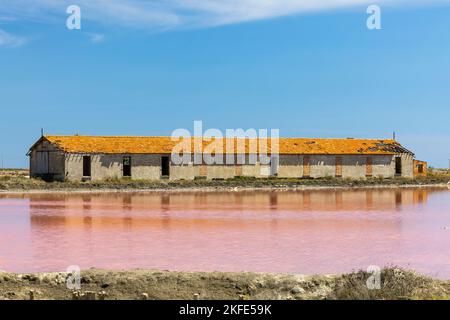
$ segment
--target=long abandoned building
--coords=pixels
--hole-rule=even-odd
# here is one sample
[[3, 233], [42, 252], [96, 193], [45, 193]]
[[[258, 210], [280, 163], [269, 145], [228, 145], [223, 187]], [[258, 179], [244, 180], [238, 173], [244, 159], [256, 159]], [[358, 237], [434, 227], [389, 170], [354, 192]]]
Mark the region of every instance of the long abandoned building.
[[[427, 162], [415, 160], [413, 153], [394, 140], [356, 139], [349, 138], [343, 139], [279, 138], [276, 154], [272, 154], [270, 142], [265, 150], [266, 158], [261, 156], [261, 139], [214, 139], [214, 143], [220, 142], [219, 147], [211, 153], [216, 160], [212, 163], [202, 159], [201, 154], [211, 146], [211, 139], [200, 138], [201, 149], [193, 147], [189, 153], [183, 152], [183, 162], [174, 161], [174, 151], [179, 141], [175, 141], [170, 137], [131, 137], [77, 136], [43, 136], [29, 149], [30, 165], [30, 176], [59, 181], [97, 181], [122, 178], [154, 180], [162, 179], [181, 180], [190, 180], [198, 178], [215, 179], [228, 179], [241, 176], [260, 178], [272, 177], [289, 178], [307, 178], [338, 177], [356, 179], [375, 177], [385, 178], [400, 177], [411, 178], [427, 174]], [[198, 138], [187, 138], [187, 143], [193, 146]], [[197, 161], [199, 154], [201, 161]]]

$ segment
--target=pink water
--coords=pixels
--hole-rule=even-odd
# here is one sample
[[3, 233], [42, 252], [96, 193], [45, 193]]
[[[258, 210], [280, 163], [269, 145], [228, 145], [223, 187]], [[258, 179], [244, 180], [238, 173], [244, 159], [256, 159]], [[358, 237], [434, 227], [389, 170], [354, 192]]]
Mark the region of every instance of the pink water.
[[149, 268], [190, 271], [254, 271], [310, 274], [347, 272], [372, 265], [396, 265], [410, 268], [435, 277], [450, 279], [450, 191], [446, 189], [381, 189], [377, 190], [325, 191], [228, 192], [74, 194], [0, 195], [0, 269], [17, 272], [52, 271], [65, 271], [70, 264], [86, 268], [92, 267], [117, 269]]

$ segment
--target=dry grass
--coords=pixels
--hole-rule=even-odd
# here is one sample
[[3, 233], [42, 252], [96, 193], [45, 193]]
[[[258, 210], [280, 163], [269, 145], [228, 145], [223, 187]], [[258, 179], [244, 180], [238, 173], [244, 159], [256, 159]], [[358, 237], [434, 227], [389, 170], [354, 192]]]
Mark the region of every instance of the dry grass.
[[364, 271], [360, 271], [344, 275], [340, 278], [336, 285], [335, 289], [329, 298], [334, 299], [367, 299], [372, 300], [423, 299], [431, 300], [438, 299], [444, 299], [448, 300], [450, 292], [448, 288], [449, 283], [434, 280], [411, 271], [403, 270], [399, 268], [392, 267], [381, 270], [381, 289], [368, 289], [366, 282], [370, 275]]
[[[277, 299], [379, 299], [383, 300], [400, 299], [449, 299], [449, 282], [434, 280], [409, 271], [393, 268], [385, 268], [381, 274], [381, 290], [369, 290], [366, 285], [369, 274], [362, 271], [338, 276], [308, 276], [277, 274], [253, 273], [195, 272], [177, 272], [146, 270], [120, 271], [100, 270], [91, 269], [81, 272], [81, 294], [86, 292], [105, 293], [106, 299], [142, 299], [144, 292], [149, 299], [193, 299], [194, 295], [198, 295], [200, 299], [247, 299], [251, 300], [264, 299], [270, 300]], [[72, 292], [66, 288], [67, 273], [18, 274], [0, 273], [0, 299], [29, 299], [31, 289], [35, 294], [35, 299], [73, 299]]]
[[376, 177], [368, 179], [354, 179], [327, 177], [315, 179], [307, 178], [267, 178], [237, 177], [233, 179], [216, 179], [210, 180], [202, 179], [173, 181], [169, 180], [139, 180], [121, 179], [117, 178], [99, 182], [46, 182], [40, 179], [30, 179], [28, 176], [28, 170], [22, 169], [6, 169], [0, 172], [0, 190], [8, 191], [47, 190], [105, 190], [109, 189], [114, 190], [146, 190], [159, 189], [212, 188], [223, 189], [239, 187], [250, 188], [295, 188], [308, 186], [319, 187], [354, 187], [387, 186], [429, 185], [446, 184], [450, 181], [450, 170], [440, 169], [430, 169], [429, 173], [427, 177], [419, 177], [414, 179], [402, 178], [384, 178]]
[[168, 180], [159, 180], [155, 181], [147, 180], [114, 179], [98, 182], [48, 182], [38, 179], [33, 179], [27, 178], [25, 172], [24, 174], [4, 175], [0, 175], [0, 190], [8, 191], [47, 190], [129, 190], [142, 190], [163, 189], [167, 190], [188, 188], [199, 189], [203, 188], [224, 189], [240, 187], [247, 188], [297, 188], [310, 186], [315, 187], [360, 187], [383, 186], [406, 186], [447, 184], [450, 180], [450, 176], [441, 174], [413, 179], [401, 178], [394, 178], [386, 179], [376, 178], [356, 180], [348, 179], [341, 179], [330, 177], [316, 179], [284, 178], [271, 178], [261, 179], [246, 177], [238, 177], [234, 179], [210, 180], [203, 179], [172, 181]]

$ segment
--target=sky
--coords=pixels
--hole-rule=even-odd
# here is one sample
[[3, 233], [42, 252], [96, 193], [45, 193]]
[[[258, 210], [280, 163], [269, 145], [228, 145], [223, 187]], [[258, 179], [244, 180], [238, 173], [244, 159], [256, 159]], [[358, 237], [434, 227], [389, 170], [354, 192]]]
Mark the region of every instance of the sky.
[[[204, 129], [279, 129], [281, 136], [291, 137], [374, 138], [391, 138], [395, 130], [397, 140], [433, 167], [449, 167], [450, 152], [450, 0], [433, 1], [297, 0], [155, 0], [79, 0], [0, 0], [0, 153], [4, 167], [28, 167], [27, 150], [40, 136], [42, 127], [47, 135], [170, 135], [174, 129], [185, 128], [192, 132], [194, 120], [202, 120]], [[365, 11], [371, 3], [381, 7], [381, 30], [368, 30], [366, 21], [370, 15]], [[78, 5], [81, 10], [81, 30], [69, 30], [66, 26], [68, 5]]]

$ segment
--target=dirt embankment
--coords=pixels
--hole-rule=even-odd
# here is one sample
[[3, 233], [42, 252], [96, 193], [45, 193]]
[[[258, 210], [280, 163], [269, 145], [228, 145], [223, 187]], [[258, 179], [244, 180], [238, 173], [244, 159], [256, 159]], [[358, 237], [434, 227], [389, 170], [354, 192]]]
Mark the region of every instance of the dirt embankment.
[[255, 273], [225, 273], [219, 272], [199, 273], [139, 270], [127, 271], [113, 271], [92, 269], [81, 272], [81, 290], [67, 289], [67, 280], [70, 275], [63, 273], [18, 274], [0, 272], [0, 299], [134, 299], [239, 299], [243, 300], [264, 299], [449, 299], [450, 291], [450, 281], [439, 281], [416, 274], [412, 272], [389, 267], [381, 272], [381, 289], [368, 289], [367, 284], [370, 275], [362, 271], [338, 276], [309, 276]]
[[374, 187], [404, 187], [427, 186], [446, 186], [450, 179], [450, 175], [442, 175], [414, 179], [398, 178], [384, 179], [376, 178], [356, 180], [335, 178], [307, 179], [295, 178], [266, 178], [262, 179], [252, 178], [238, 178], [223, 180], [206, 180], [204, 179], [172, 181], [166, 180], [157, 181], [137, 180], [114, 180], [98, 182], [47, 182], [37, 179], [31, 179], [20, 176], [8, 176], [0, 177], [0, 192], [61, 191], [132, 191], [159, 190], [230, 190], [238, 188], [243, 189], [297, 189], [320, 188], [343, 188]]

